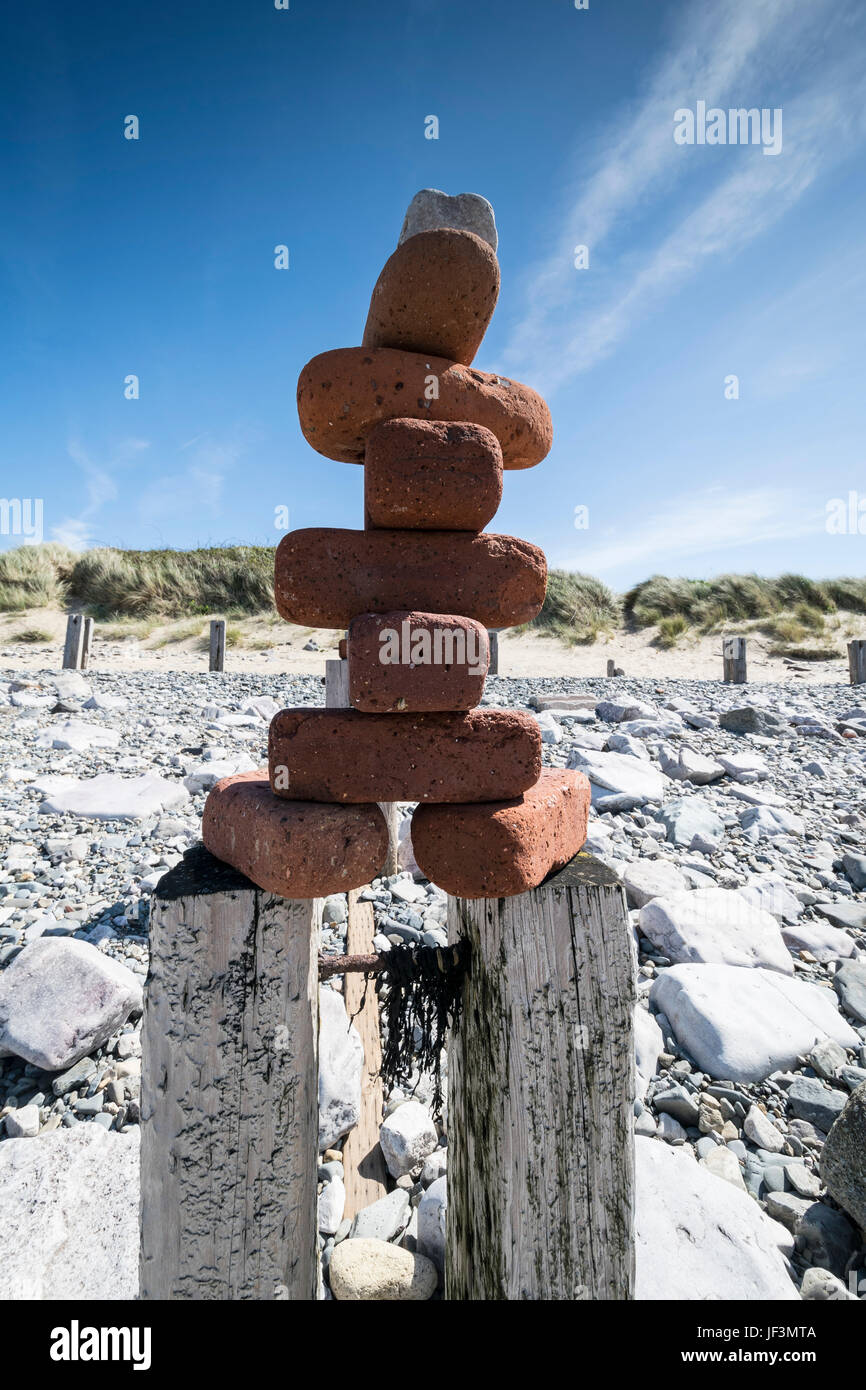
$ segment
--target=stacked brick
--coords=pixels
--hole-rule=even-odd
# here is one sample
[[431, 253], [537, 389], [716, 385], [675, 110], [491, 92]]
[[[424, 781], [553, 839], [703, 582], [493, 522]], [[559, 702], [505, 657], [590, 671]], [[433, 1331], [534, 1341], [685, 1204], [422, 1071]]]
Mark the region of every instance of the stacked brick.
[[499, 297], [499, 270], [491, 208], [472, 194], [453, 199], [426, 191], [412, 202], [401, 240], [374, 288], [362, 346], [323, 353], [303, 368], [298, 387], [298, 412], [305, 439], [324, 456], [365, 466], [365, 529], [311, 528], [288, 533], [277, 550], [274, 596], [282, 618], [305, 626], [347, 628], [349, 709], [284, 709], [271, 722], [268, 770], [227, 778], [214, 789], [206, 804], [202, 834], [208, 848], [266, 889], [289, 897], [317, 896], [362, 885], [378, 874], [387, 852], [387, 827], [377, 802], [419, 802], [411, 824], [415, 858], [428, 877], [448, 892], [465, 897], [500, 897], [528, 890], [571, 859], [585, 840], [590, 785], [579, 771], [542, 770], [540, 730], [532, 716], [519, 711], [479, 707], [489, 663], [487, 630], [527, 622], [541, 610], [546, 586], [545, 555], [529, 542], [484, 531], [501, 502], [504, 470], [530, 468], [545, 458], [553, 438], [545, 401], [527, 387], [470, 367]]

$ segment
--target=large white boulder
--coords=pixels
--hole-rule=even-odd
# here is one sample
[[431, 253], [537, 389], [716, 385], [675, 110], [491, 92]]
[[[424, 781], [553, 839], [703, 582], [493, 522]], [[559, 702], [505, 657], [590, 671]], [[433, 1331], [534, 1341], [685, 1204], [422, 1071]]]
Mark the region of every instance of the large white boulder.
[[644, 1100], [651, 1078], [655, 1075], [659, 1056], [664, 1049], [663, 1035], [655, 1017], [639, 1003], [634, 1010], [634, 1029], [636, 1084], [637, 1099]]
[[363, 1048], [359, 1034], [350, 1022], [342, 995], [328, 986], [322, 986], [319, 992], [319, 1152], [331, 1147], [357, 1124], [360, 1116]]
[[120, 734], [114, 730], [101, 725], [89, 723], [81, 720], [69, 719], [55, 723], [38, 735], [36, 741], [36, 746], [42, 748], [85, 752], [90, 750], [116, 747], [121, 743]]
[[696, 1300], [799, 1300], [798, 1292], [787, 1271], [783, 1251], [789, 1251], [793, 1242], [785, 1227], [767, 1217], [751, 1197], [697, 1162], [688, 1152], [640, 1135], [635, 1141], [636, 1183], [636, 1299], [675, 1303]]
[[573, 748], [568, 761], [568, 767], [580, 769], [590, 779], [593, 804], [604, 803], [614, 797], [634, 806], [641, 806], [649, 802], [661, 802], [665, 788], [665, 779], [657, 768], [626, 754], [600, 752], [585, 748]]
[[793, 963], [775, 917], [748, 902], [737, 891], [710, 886], [692, 890], [686, 889], [653, 899], [641, 909], [639, 923], [641, 932], [665, 955], [674, 962], [720, 963], [738, 966], [759, 966], [793, 975]]
[[641, 908], [653, 899], [688, 889], [687, 880], [673, 862], [659, 858], [654, 859], [640, 859], [628, 864], [622, 874], [622, 881], [625, 888], [629, 906], [633, 908]]
[[189, 800], [189, 793], [180, 782], [168, 780], [151, 773], [129, 778], [107, 772], [91, 779], [80, 779], [58, 775], [36, 781], [33, 786], [46, 797], [38, 808], [41, 813], [58, 815], [69, 814], [97, 820], [138, 820], [159, 812], [185, 805]]
[[64, 1070], [107, 1040], [132, 1014], [142, 1009], [142, 988], [136, 976], [118, 961], [78, 938], [41, 937], [24, 948], [0, 975], [0, 1055], [10, 1053], [48, 1071]]
[[447, 1176], [443, 1176], [434, 1181], [425, 1191], [418, 1208], [418, 1249], [430, 1259], [441, 1273], [444, 1269], [446, 1236], [447, 1202]]
[[716, 1078], [744, 1082], [763, 1080], [774, 1071], [794, 1067], [799, 1056], [808, 1054], [815, 1043], [829, 1037], [847, 1049], [856, 1046], [860, 1039], [838, 1011], [834, 993], [818, 985], [798, 981], [776, 971], [719, 964], [677, 964], [660, 972], [649, 993], [652, 1007], [666, 1015], [681, 1046], [693, 1057], [701, 1069]]
[[100, 1124], [82, 1124], [69, 1129], [61, 1128], [34, 1139], [10, 1139], [0, 1144], [0, 1229], [5, 1233], [3, 1257], [0, 1261], [0, 1300], [127, 1300], [138, 1297], [139, 1216], [139, 1128], [120, 1134], [106, 1131]]

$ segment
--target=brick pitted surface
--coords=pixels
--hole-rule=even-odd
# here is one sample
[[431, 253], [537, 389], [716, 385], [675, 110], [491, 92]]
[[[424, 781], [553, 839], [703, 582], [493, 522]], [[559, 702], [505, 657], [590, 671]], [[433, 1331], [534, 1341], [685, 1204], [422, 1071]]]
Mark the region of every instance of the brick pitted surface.
[[535, 784], [520, 797], [494, 803], [467, 805], [426, 804], [415, 809], [411, 831], [415, 859], [425, 875], [446, 892], [464, 898], [506, 897], [537, 887], [550, 873], [565, 866], [585, 842], [590, 800], [590, 784], [579, 771], [544, 769]]
[[326, 804], [277, 798], [271, 791], [267, 769], [230, 776], [217, 783], [207, 798], [202, 823], [203, 844], [218, 858], [232, 865], [263, 890], [292, 899], [318, 897], [363, 886], [380, 872], [388, 851], [388, 827], [377, 804]]
[[352, 709], [311, 709], [307, 707], [281, 711], [270, 724], [269, 767], [273, 792], [291, 799], [337, 802], [414, 801], [471, 802], [519, 795], [536, 783], [541, 770], [541, 739], [537, 722], [523, 711], [475, 709], [466, 713], [364, 714]]
[[382, 614], [363, 614], [354, 619], [349, 628], [348, 652], [349, 702], [355, 709], [369, 713], [442, 711], [467, 711], [480, 703], [489, 662], [489, 643], [486, 628], [470, 619], [433, 613], [399, 611]]
[[368, 437], [365, 462], [365, 513], [368, 527], [458, 530], [480, 532], [494, 517], [501, 499], [503, 482], [502, 451], [496, 436], [484, 427], [468, 423], [446, 423], [420, 420], [394, 419], [376, 426]]

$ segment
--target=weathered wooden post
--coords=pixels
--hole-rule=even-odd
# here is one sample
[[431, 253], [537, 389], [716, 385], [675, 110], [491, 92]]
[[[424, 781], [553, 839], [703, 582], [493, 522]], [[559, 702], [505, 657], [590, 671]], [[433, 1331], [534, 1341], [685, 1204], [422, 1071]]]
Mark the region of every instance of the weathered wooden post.
[[94, 631], [94, 620], [90, 617], [84, 618], [84, 624], [81, 653], [81, 669], [87, 669], [89, 665]]
[[728, 683], [747, 683], [747, 675], [746, 638], [737, 636], [723, 638], [723, 682]]
[[141, 1298], [167, 1300], [311, 1300], [317, 1293], [316, 1224], [318, 1105], [318, 952], [321, 903], [317, 900], [289, 900], [266, 893], [199, 845], [162, 879], [154, 894], [151, 923], [151, 961], [144, 1014], [142, 1068]]
[[634, 1092], [633, 1019], [635, 991], [629, 923], [623, 889], [612, 871], [588, 854], [579, 853], [567, 867], [530, 892], [503, 899], [449, 899], [449, 939], [467, 939], [471, 949], [462, 1013], [449, 1045], [449, 1139], [446, 1294], [449, 1300], [594, 1300], [631, 1298], [634, 1278], [632, 1117]]
[[489, 654], [489, 658], [488, 675], [498, 675], [498, 630], [488, 630]]
[[858, 639], [847, 642], [849, 664], [850, 684], [855, 685], [866, 683], [866, 640]]
[[81, 669], [84, 638], [84, 614], [76, 613], [68, 616], [62, 668], [76, 670]]
[[210, 672], [223, 672], [225, 663], [226, 637], [226, 619], [217, 619], [210, 622], [209, 667]]
[[609, 679], [615, 676], [615, 660], [608, 658], [606, 666], [606, 674]]

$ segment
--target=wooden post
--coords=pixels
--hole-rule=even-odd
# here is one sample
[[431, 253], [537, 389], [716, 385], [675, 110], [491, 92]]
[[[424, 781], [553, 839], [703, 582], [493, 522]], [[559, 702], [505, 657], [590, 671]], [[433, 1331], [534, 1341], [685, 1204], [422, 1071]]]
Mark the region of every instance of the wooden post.
[[724, 637], [723, 642], [723, 682], [728, 683], [746, 683], [747, 677], [746, 639], [742, 637]]
[[348, 687], [348, 661], [343, 659], [327, 659], [325, 663], [326, 672], [325, 681], [325, 703], [327, 708], [349, 708]]
[[225, 663], [226, 637], [226, 619], [215, 619], [210, 622], [209, 671], [223, 672]]
[[89, 665], [94, 631], [94, 620], [90, 617], [85, 617], [84, 622], [81, 655], [81, 669], [87, 669]]
[[[346, 1196], [344, 1218], [352, 1218], [360, 1210], [386, 1194], [386, 1169], [379, 1141], [384, 1101], [382, 1081], [379, 1075], [382, 1055], [377, 996], [361, 973], [346, 973], [343, 991], [347, 1011], [361, 1037], [364, 1058], [359, 1122], [349, 1133], [342, 1146]], [[374, 951], [375, 922], [372, 903], [360, 901], [359, 890], [352, 890], [348, 895], [348, 914], [346, 953], [350, 955], [365, 955]]]
[[164, 1300], [311, 1300], [317, 1296], [316, 1232], [318, 1105], [318, 953], [321, 904], [315, 900], [286, 900], [265, 893], [198, 845], [160, 881], [153, 898], [150, 935], [151, 957], [144, 1016], [142, 1062], [141, 1298]]
[[489, 652], [489, 660], [488, 675], [498, 675], [498, 658], [499, 654], [498, 641], [498, 630], [488, 630]]
[[612, 659], [607, 659], [606, 674], [608, 678], [614, 677], [615, 673], [615, 661]]
[[468, 938], [471, 950], [462, 1014], [449, 1043], [449, 1144], [445, 1295], [451, 1300], [525, 1300], [626, 1299], [632, 1296], [634, 1273], [633, 1198], [633, 1010], [635, 990], [629, 922], [623, 889], [612, 870], [582, 852], [566, 868], [530, 893], [498, 900], [449, 899], [449, 939]]
[[84, 638], [84, 615], [77, 613], [68, 616], [62, 668], [76, 670], [81, 669]]
[[851, 685], [866, 684], [866, 640], [858, 639], [847, 642], [850, 680]]

